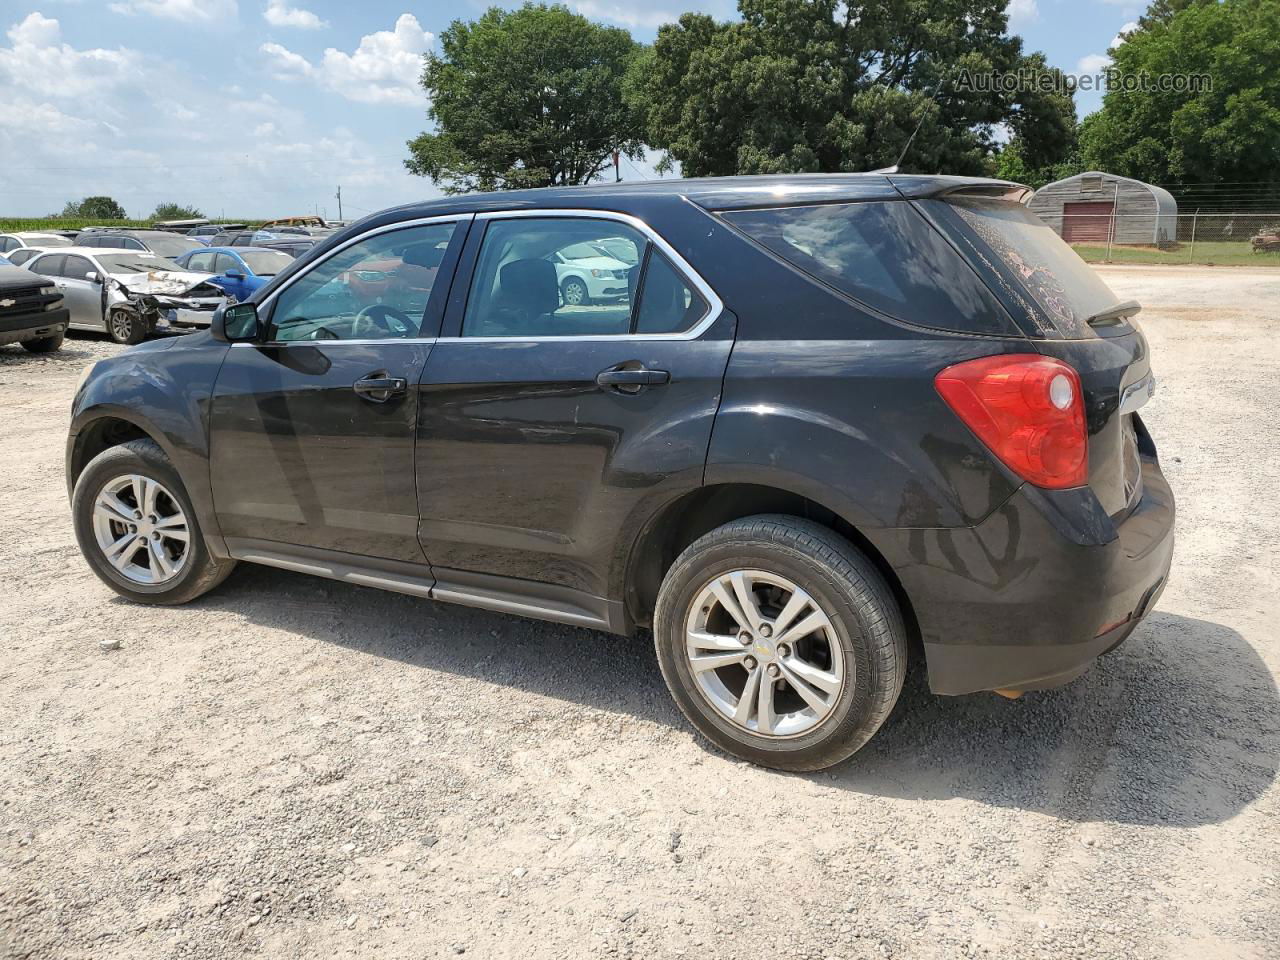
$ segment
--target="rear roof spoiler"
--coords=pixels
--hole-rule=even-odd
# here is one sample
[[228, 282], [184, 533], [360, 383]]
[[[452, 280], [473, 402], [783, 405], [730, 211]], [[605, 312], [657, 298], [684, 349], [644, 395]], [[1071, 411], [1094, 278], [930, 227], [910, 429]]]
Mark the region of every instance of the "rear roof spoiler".
[[888, 178], [904, 197], [911, 199], [938, 198], [949, 196], [964, 196], [1006, 200], [1011, 202], [1026, 203], [1034, 193], [1031, 187], [1013, 182], [979, 178], [893, 175]]

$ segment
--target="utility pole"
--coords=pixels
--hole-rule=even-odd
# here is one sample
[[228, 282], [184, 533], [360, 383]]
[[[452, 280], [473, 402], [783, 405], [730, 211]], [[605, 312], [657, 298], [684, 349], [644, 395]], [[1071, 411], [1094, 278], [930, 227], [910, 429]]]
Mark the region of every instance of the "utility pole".
[[338, 219], [340, 222], [343, 218], [342, 207], [341, 186], [339, 184], [336, 194], [336, 198], [338, 205]]

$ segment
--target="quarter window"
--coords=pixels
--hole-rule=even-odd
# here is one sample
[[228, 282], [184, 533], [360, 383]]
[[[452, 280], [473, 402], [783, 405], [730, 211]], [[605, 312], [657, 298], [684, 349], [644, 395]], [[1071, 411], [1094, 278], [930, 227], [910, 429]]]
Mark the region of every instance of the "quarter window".
[[844, 294], [888, 316], [921, 326], [981, 334], [1009, 333], [1008, 317], [974, 270], [907, 201], [870, 201], [736, 211], [723, 214], [726, 220], [786, 261]]
[[453, 222], [410, 227], [369, 237], [328, 257], [283, 290], [277, 299], [271, 315], [273, 340], [380, 339], [418, 337], [437, 274], [455, 230]]
[[585, 337], [683, 332], [695, 325], [708, 309], [707, 304], [639, 231], [617, 221], [584, 217], [497, 218], [487, 224], [466, 305], [461, 334], [465, 337]]

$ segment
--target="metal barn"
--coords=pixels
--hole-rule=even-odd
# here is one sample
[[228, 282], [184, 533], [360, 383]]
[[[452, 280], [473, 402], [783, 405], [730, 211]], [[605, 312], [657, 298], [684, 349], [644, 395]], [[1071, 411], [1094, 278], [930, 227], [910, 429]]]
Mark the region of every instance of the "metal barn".
[[1114, 228], [1114, 243], [1159, 246], [1175, 243], [1177, 239], [1177, 205], [1171, 194], [1157, 186], [1129, 178], [1097, 171], [1089, 171], [1049, 184], [1036, 192], [1029, 204], [1030, 209], [1050, 225], [1069, 243], [1107, 243]]

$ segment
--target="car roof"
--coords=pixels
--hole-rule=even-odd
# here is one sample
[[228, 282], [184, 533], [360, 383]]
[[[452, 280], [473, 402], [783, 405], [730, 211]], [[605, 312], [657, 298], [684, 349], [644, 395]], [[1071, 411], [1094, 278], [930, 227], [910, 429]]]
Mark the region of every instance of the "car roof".
[[120, 254], [156, 257], [160, 259], [171, 259], [143, 250], [131, 250], [120, 248], [84, 247], [73, 245], [69, 246], [51, 247], [45, 248], [44, 252], [63, 254], [73, 254], [91, 257]]
[[205, 252], [226, 253], [239, 256], [244, 253], [255, 252], [279, 252], [270, 248], [258, 246], [238, 247], [220, 246], [198, 247], [179, 256], [188, 256], [199, 253]]
[[640, 199], [663, 197], [688, 200], [712, 210], [853, 200], [923, 198], [964, 190], [997, 195], [1015, 194], [1020, 196], [1029, 189], [1008, 181], [985, 178], [936, 175], [905, 175], [882, 173], [817, 173], [695, 178], [679, 178], [463, 194], [403, 205], [377, 215], [400, 214], [396, 218], [521, 209], [624, 209]]

